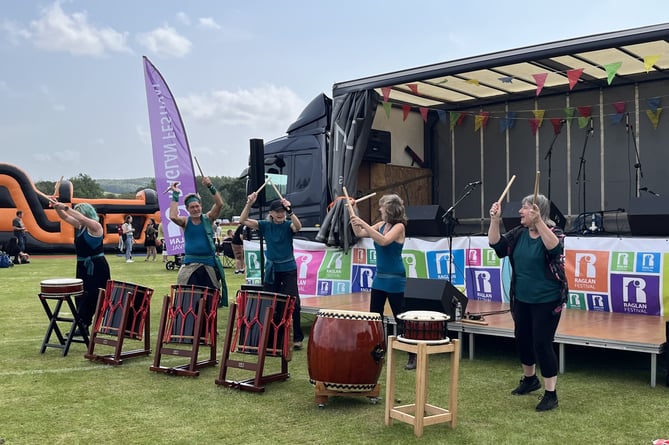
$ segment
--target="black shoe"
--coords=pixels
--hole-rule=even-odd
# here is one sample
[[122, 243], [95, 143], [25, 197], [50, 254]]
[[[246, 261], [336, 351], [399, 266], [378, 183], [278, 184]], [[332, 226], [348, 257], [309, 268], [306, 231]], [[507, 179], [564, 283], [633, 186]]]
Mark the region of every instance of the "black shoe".
[[297, 341], [299, 342], [294, 342], [293, 347], [294, 350], [302, 350], [303, 348], [303, 341]]
[[527, 394], [533, 391], [540, 389], [541, 385], [536, 375], [529, 377], [524, 376], [520, 379], [519, 384], [514, 390], [512, 390], [511, 394], [516, 395], [522, 395]]
[[536, 407], [536, 411], [546, 411], [554, 409], [558, 406], [558, 400], [557, 396], [556, 391], [550, 392], [546, 390], [544, 394], [541, 398], [540, 403]]
[[411, 353], [410, 352], [408, 361], [404, 369], [407, 370], [415, 370], [417, 365], [417, 358], [416, 354]]

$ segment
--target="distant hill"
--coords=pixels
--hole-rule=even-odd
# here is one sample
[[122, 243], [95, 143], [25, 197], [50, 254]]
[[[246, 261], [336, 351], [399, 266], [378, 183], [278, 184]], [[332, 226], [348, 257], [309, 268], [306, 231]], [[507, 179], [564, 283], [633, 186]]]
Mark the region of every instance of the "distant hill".
[[133, 193], [139, 189], [148, 188], [153, 181], [153, 177], [143, 177], [145, 178], [123, 179], [97, 179], [95, 180], [102, 188], [106, 193], [121, 194]]

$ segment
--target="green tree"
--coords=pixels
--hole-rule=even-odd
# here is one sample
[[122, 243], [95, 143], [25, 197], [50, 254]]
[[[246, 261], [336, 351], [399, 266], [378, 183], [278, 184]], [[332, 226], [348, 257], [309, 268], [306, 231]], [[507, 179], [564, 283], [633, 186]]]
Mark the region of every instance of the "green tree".
[[38, 190], [47, 195], [50, 196], [54, 194], [55, 186], [56, 182], [54, 181], [39, 181], [34, 183], [34, 184], [37, 189]]
[[99, 183], [86, 174], [81, 173], [76, 177], [68, 179], [73, 184], [73, 193], [75, 197], [90, 199], [103, 198], [105, 195], [103, 190]]

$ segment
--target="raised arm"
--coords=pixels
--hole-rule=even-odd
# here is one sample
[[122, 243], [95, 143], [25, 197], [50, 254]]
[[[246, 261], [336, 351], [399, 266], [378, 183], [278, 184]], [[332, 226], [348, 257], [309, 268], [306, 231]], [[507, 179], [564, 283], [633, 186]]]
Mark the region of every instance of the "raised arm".
[[240, 215], [240, 219], [239, 223], [244, 225], [253, 229], [258, 229], [259, 225], [257, 220], [251, 219], [250, 220], [249, 215], [250, 209], [255, 202], [257, 198], [257, 192], [252, 192], [247, 198], [247, 202], [245, 206]]

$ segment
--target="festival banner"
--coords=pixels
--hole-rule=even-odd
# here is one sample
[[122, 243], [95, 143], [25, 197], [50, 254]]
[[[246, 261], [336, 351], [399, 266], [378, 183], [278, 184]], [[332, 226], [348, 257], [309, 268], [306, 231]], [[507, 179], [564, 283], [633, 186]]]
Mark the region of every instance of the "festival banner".
[[[179, 182], [181, 191], [185, 194], [195, 193], [197, 189], [190, 150], [185, 129], [174, 98], [163, 77], [147, 57], [143, 57], [147, 101], [152, 144], [155, 178], [161, 216], [161, 222], [166, 243], [167, 253], [171, 255], [183, 253], [184, 249], [183, 233], [180, 227], [170, 221], [169, 212], [171, 193], [164, 192], [174, 182]], [[188, 215], [184, 205], [179, 205], [179, 212], [185, 216]]]

